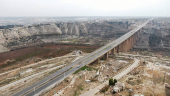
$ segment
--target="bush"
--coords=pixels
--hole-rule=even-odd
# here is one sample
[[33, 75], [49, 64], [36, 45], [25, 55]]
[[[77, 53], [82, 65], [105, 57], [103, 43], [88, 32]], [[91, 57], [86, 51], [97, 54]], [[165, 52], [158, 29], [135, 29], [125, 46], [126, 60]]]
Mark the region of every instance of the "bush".
[[110, 85], [115, 85], [117, 83], [117, 79], [114, 79], [114, 81], [111, 77], [109, 80], [109, 85], [112, 86]]
[[152, 47], [156, 47], [158, 43], [159, 44], [160, 44], [162, 39], [164, 39], [162, 37], [153, 33], [151, 35], [150, 33], [149, 40], [149, 45]]
[[117, 84], [117, 79], [114, 79], [114, 86], [115, 84], [116, 82]]
[[112, 78], [109, 79], [109, 84], [110, 86], [115, 84], [114, 83], [114, 82]]
[[99, 91], [104, 93], [110, 88], [108, 87], [110, 86], [106, 85]]

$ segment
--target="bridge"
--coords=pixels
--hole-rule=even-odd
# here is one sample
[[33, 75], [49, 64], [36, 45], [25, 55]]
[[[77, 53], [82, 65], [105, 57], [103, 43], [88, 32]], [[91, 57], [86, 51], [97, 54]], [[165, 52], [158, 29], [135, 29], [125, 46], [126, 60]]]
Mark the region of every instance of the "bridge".
[[[47, 77], [32, 85], [15, 94], [14, 96], [31, 96], [36, 95], [36, 96], [41, 94], [47, 91], [51, 88], [55, 86], [64, 79], [72, 74], [83, 66], [87, 65], [88, 64], [94, 63], [98, 63], [100, 62], [100, 58], [108, 59], [108, 56], [109, 54], [114, 55], [116, 53], [122, 52], [126, 52], [130, 50], [139, 38], [139, 34], [142, 32], [142, 28], [151, 20], [149, 20], [147, 21], [141, 25], [127, 33], [115, 40], [98, 49], [86, 56], [70, 64], [70, 65], [63, 68], [54, 73]], [[74, 67], [78, 65], [81, 67]]]

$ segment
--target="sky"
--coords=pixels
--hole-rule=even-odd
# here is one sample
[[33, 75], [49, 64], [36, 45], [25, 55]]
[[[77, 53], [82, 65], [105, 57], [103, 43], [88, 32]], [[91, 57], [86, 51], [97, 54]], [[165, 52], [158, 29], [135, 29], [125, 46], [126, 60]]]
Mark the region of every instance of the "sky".
[[0, 0], [0, 17], [46, 17], [65, 16], [157, 16], [170, 17], [170, 0]]

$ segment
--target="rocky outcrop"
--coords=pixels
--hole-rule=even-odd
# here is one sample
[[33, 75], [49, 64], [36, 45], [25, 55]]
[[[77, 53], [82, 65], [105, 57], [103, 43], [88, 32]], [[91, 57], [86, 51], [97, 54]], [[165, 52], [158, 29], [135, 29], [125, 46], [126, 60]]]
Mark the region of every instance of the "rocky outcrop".
[[2, 31], [0, 31], [0, 43], [4, 43], [6, 39], [4, 36]]
[[50, 35], [58, 35], [62, 34], [71, 35], [82, 35], [89, 34], [89, 32], [98, 34], [102, 34], [99, 32], [105, 32], [110, 31], [110, 32], [114, 30], [110, 27], [114, 25], [108, 24], [105, 22], [96, 22], [98, 23], [92, 22], [94, 23], [88, 22], [59, 22], [61, 23], [44, 24], [39, 24], [31, 26], [25, 27], [17, 27], [9, 29], [3, 29], [0, 34], [0, 39], [3, 39], [0, 41], [4, 41], [5, 39], [9, 40], [14, 39], [25, 37], [33, 36]]
[[83, 35], [88, 33], [87, 30], [87, 28], [84, 23], [81, 23], [77, 26], [79, 26], [79, 34]]
[[19, 38], [20, 37], [18, 33], [18, 30], [16, 29], [9, 29], [1, 31], [3, 32], [5, 38], [10, 39], [15, 38]]
[[73, 35], [79, 35], [79, 30], [77, 25], [74, 25], [72, 32]]
[[68, 32], [68, 28], [66, 23], [65, 23], [60, 27], [62, 34], [67, 34]]
[[72, 35], [72, 33], [74, 25], [71, 23], [69, 23], [67, 24], [68, 30], [67, 34], [70, 35]]
[[3, 52], [9, 51], [9, 49], [5, 47], [0, 44], [0, 53]]
[[[70, 37], [74, 37], [80, 36], [99, 37], [104, 36], [106, 35], [111, 37], [115, 36], [115, 32], [118, 30], [119, 31], [123, 29], [121, 28], [120, 30], [119, 26], [112, 24], [108, 24], [107, 22], [103, 21], [99, 22], [93, 21], [88, 21], [84, 22], [60, 22], [45, 24], [38, 24], [30, 26], [17, 26], [7, 29], [1, 29], [0, 32], [0, 43], [1, 45], [10, 49], [16, 48], [25, 47], [46, 42], [57, 42], [61, 40], [64, 40], [65, 37], [68, 37], [68, 35], [74, 35]], [[122, 31], [120, 32], [124, 32], [126, 31]], [[112, 27], [113, 26], [115, 27]], [[114, 33], [111, 33], [112, 32]]]
[[24, 28], [20, 28], [18, 31], [18, 35], [21, 37], [26, 36], [24, 37], [31, 36], [30, 32], [29, 34], [25, 27]]

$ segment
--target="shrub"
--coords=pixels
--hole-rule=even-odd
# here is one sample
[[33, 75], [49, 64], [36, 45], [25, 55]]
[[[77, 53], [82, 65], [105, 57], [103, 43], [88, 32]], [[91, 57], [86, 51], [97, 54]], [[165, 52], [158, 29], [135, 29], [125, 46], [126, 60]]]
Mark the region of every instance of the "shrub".
[[109, 85], [112, 86], [110, 85], [115, 85], [117, 83], [117, 79], [114, 79], [114, 81], [111, 77], [109, 80]]
[[109, 81], [109, 85], [114, 85], [114, 82], [112, 78], [110, 78]]
[[106, 85], [99, 91], [104, 93], [110, 88], [108, 87], [110, 86]]
[[115, 84], [116, 82], [117, 84], [117, 79], [114, 79], [114, 86]]

